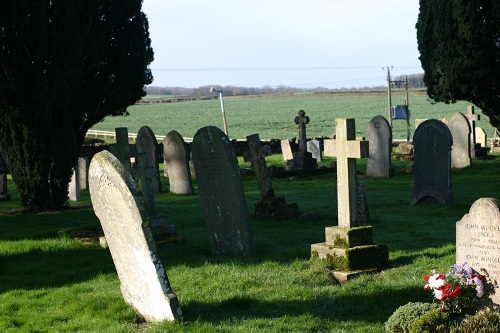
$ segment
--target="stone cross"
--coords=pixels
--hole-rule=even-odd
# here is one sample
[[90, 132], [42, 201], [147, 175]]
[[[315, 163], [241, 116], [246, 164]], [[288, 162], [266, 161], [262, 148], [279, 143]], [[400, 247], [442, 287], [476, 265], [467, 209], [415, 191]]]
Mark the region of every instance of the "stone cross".
[[468, 112], [466, 116], [469, 122], [471, 131], [470, 140], [470, 142], [471, 158], [475, 158], [475, 145], [476, 141], [475, 130], [475, 122], [480, 120], [480, 115], [474, 113], [474, 106], [467, 106]]
[[299, 124], [299, 152], [305, 152], [307, 151], [307, 147], [306, 142], [307, 141], [306, 134], [306, 127], [305, 125], [309, 123], [310, 119], [308, 116], [305, 116], [305, 111], [301, 109], [298, 113], [298, 116], [295, 117], [294, 121], [298, 126]]
[[262, 146], [258, 133], [253, 135], [247, 136], [248, 150], [243, 153], [244, 160], [247, 162], [251, 162], [254, 168], [256, 177], [258, 182], [260, 193], [262, 198], [275, 196], [272, 186], [270, 174], [266, 164], [265, 157], [271, 155], [270, 146]]
[[338, 227], [352, 228], [358, 225], [357, 216], [356, 163], [356, 158], [365, 158], [369, 156], [369, 142], [364, 140], [360, 141], [356, 140], [355, 123], [355, 119], [351, 118], [340, 118], [336, 120], [336, 139], [330, 141], [332, 145], [325, 145], [325, 155], [330, 156], [335, 156], [337, 161], [337, 191], [338, 213]]
[[132, 168], [130, 158], [136, 156], [136, 146], [132, 144], [129, 144], [128, 133], [128, 129], [125, 127], [121, 128], [115, 128], [116, 143], [110, 145], [110, 149], [112, 154], [123, 164], [126, 170], [130, 173], [132, 173]]

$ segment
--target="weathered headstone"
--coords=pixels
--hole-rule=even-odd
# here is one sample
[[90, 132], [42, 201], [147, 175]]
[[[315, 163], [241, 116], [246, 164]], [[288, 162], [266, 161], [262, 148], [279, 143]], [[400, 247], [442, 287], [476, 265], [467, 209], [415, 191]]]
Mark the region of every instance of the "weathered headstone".
[[156, 204], [154, 195], [153, 184], [157, 173], [154, 166], [151, 166], [148, 162], [148, 157], [147, 153], [137, 153], [136, 159], [136, 163], [133, 169], [134, 174], [139, 181], [139, 185], [141, 193], [143, 196], [146, 209], [150, 218], [150, 226], [156, 239], [164, 239], [170, 236], [176, 236], [176, 226], [168, 224], [167, 216], [157, 214]]
[[487, 141], [487, 135], [483, 128], [479, 127], [475, 127], [475, 130], [476, 144], [478, 144], [482, 147], [486, 147], [488, 146]]
[[162, 187], [161, 180], [159, 174], [159, 163], [158, 158], [160, 150], [157, 140], [151, 128], [147, 126], [142, 126], [137, 134], [136, 145], [136, 149], [137, 153], [145, 153], [147, 156], [148, 165], [153, 169], [155, 173], [152, 179], [152, 185], [154, 193], [162, 192]]
[[86, 157], [79, 157], [78, 160], [77, 164], [79, 179], [78, 177], [79, 186], [81, 190], [84, 190], [88, 188], [88, 175], [89, 159]]
[[290, 142], [288, 139], [284, 139], [282, 140], [281, 141], [281, 147], [283, 158], [284, 161], [288, 161], [293, 159], [293, 153], [291, 147]]
[[261, 201], [255, 204], [255, 215], [263, 217], [267, 217], [275, 219], [284, 220], [299, 215], [298, 205], [294, 203], [291, 204], [287, 203], [284, 197], [276, 197], [274, 190], [272, 186], [271, 177], [269, 170], [266, 164], [265, 157], [271, 155], [271, 151], [269, 146], [262, 146], [258, 133], [253, 135], [247, 136], [248, 149], [243, 154], [244, 160], [251, 163], [254, 169], [261, 196]]
[[470, 154], [471, 158], [476, 158], [475, 153], [475, 145], [476, 141], [475, 132], [475, 123], [480, 120], [480, 115], [474, 113], [474, 106], [469, 105], [467, 108], [468, 111], [466, 117], [469, 123], [471, 132], [470, 137]]
[[455, 112], [448, 120], [447, 125], [452, 135], [453, 139], [453, 143], [451, 153], [451, 169], [462, 169], [470, 166], [471, 162], [471, 158], [470, 137], [471, 131], [470, 127], [469, 122], [463, 114], [459, 112]]
[[332, 143], [325, 147], [325, 156], [335, 156], [337, 160], [337, 195], [338, 225], [325, 228], [326, 242], [311, 245], [312, 258], [329, 259], [334, 267], [334, 274], [338, 280], [344, 281], [364, 270], [379, 269], [385, 267], [388, 263], [388, 247], [384, 244], [374, 244], [372, 238], [372, 226], [362, 225], [358, 216], [358, 192], [356, 186], [357, 171], [356, 166], [356, 158], [369, 157], [368, 141], [356, 141], [355, 119], [336, 119], [336, 138]]
[[469, 213], [456, 223], [456, 263], [461, 264], [467, 262], [470, 267], [482, 274], [486, 275], [487, 280], [494, 288], [489, 295], [491, 299], [496, 306], [500, 305], [500, 217], [500, 202], [493, 198], [480, 198], [474, 202], [470, 209]]
[[322, 152], [323, 154], [322, 146], [320, 141], [316, 139], [312, 139], [308, 141], [307, 142], [307, 152], [311, 153], [312, 154], [312, 158], [316, 159], [317, 163], [322, 161]]
[[255, 254], [255, 247], [248, 209], [240, 172], [234, 149], [228, 137], [219, 129], [209, 125], [197, 131], [193, 139], [192, 148], [193, 161], [196, 172], [199, 190], [203, 207], [210, 245], [213, 253], [223, 255], [229, 255], [241, 257], [247, 257]]
[[369, 142], [370, 149], [369, 150], [369, 158], [367, 163], [366, 176], [370, 178], [388, 178], [394, 176], [394, 169], [391, 164], [392, 142], [392, 130], [388, 121], [382, 115], [376, 115], [370, 122], [367, 129], [367, 135], [366, 137]]
[[132, 174], [132, 169], [131, 158], [136, 157], [136, 146], [129, 143], [128, 130], [125, 126], [120, 128], [115, 128], [115, 133], [116, 143], [110, 145], [110, 150], [113, 155], [120, 161], [128, 172]]
[[286, 170], [296, 170], [313, 169], [317, 167], [317, 162], [307, 150], [306, 124], [308, 124], [310, 120], [308, 116], [306, 116], [304, 110], [300, 110], [294, 120], [294, 121], [299, 127], [299, 146], [298, 151], [293, 154], [293, 160], [287, 162]]
[[0, 201], [6, 201], [10, 200], [10, 195], [8, 194], [7, 181], [7, 172], [8, 174], [7, 166], [1, 155], [0, 156]]
[[429, 119], [421, 124], [414, 133], [413, 141], [414, 147], [414, 165], [413, 169], [414, 177], [414, 182], [413, 197], [411, 201], [411, 206], [421, 202], [437, 202], [441, 204], [445, 204], [451, 202], [453, 197], [451, 186], [451, 147], [453, 144], [453, 138], [449, 129], [443, 122], [435, 119]]
[[68, 196], [70, 201], [79, 201], [80, 199], [80, 195], [79, 174], [79, 169], [77, 165], [73, 170], [73, 173], [69, 184], [68, 185]]
[[189, 164], [190, 156], [190, 152], [182, 136], [176, 131], [170, 131], [163, 140], [163, 153], [165, 169], [167, 173], [169, 182], [169, 192], [177, 194], [194, 194], [194, 189]]
[[107, 151], [102, 151], [93, 156], [89, 170], [89, 189], [94, 210], [101, 223], [119, 278], [123, 297], [126, 302], [148, 321], [182, 320], [182, 312], [178, 303], [177, 297], [171, 288], [166, 271], [158, 254], [149, 224], [150, 220], [142, 197], [137, 190], [134, 180], [117, 158]]

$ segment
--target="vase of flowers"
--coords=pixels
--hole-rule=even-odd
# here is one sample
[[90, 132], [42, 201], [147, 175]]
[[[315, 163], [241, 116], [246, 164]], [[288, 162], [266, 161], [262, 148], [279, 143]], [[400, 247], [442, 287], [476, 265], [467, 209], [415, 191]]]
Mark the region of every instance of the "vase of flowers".
[[475, 271], [466, 263], [462, 265], [457, 264], [452, 266], [450, 271], [447, 275], [440, 274], [433, 270], [431, 275], [425, 277], [425, 281], [424, 290], [429, 290], [433, 292], [433, 297], [441, 303], [441, 311], [446, 311], [452, 313], [462, 314], [467, 313], [474, 309], [477, 302], [484, 294], [484, 277]]

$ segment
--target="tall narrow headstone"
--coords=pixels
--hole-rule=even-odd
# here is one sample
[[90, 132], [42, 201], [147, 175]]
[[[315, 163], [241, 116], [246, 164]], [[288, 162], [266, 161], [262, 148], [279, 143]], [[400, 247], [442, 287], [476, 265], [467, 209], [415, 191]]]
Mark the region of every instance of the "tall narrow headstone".
[[367, 163], [366, 176], [370, 178], [388, 178], [394, 176], [394, 169], [391, 164], [392, 142], [392, 130], [388, 121], [382, 115], [376, 115], [370, 122], [367, 129], [367, 135], [366, 137], [369, 142], [370, 147], [369, 152], [369, 158]]
[[247, 137], [248, 150], [243, 153], [244, 161], [251, 162], [254, 169], [257, 180], [259, 186], [259, 190], [262, 198], [270, 196], [274, 198], [274, 191], [272, 186], [270, 173], [268, 169], [266, 164], [265, 157], [271, 155], [271, 150], [270, 152], [269, 146], [262, 147], [260, 139], [258, 134], [254, 134]]
[[154, 193], [162, 192], [162, 187], [161, 180], [159, 174], [159, 163], [158, 159], [159, 151], [159, 145], [155, 136], [151, 128], [147, 126], [142, 126], [137, 134], [136, 145], [136, 149], [137, 153], [145, 153], [147, 156], [148, 166], [152, 168], [155, 173], [152, 179], [152, 186]]
[[177, 298], [170, 285], [165, 268], [158, 253], [149, 224], [150, 218], [147, 213], [142, 197], [136, 187], [134, 180], [117, 158], [105, 150], [94, 155], [89, 168], [89, 189], [94, 210], [101, 223], [120, 281], [121, 291], [125, 301], [148, 321], [182, 320], [182, 312], [179, 306]]
[[325, 156], [335, 156], [337, 160], [337, 197], [338, 225], [325, 228], [326, 242], [311, 245], [311, 252], [312, 258], [328, 259], [332, 261], [335, 276], [340, 280], [349, 279], [349, 276], [355, 275], [361, 270], [384, 268], [388, 263], [388, 247], [384, 244], [374, 244], [372, 238], [372, 227], [367, 225], [361, 225], [361, 221], [357, 218], [358, 210], [358, 192], [356, 186], [357, 172], [355, 159], [369, 156], [369, 150], [368, 141], [356, 141], [355, 119], [336, 119], [336, 139], [329, 144], [325, 146]]
[[255, 254], [255, 247], [243, 185], [236, 155], [229, 139], [219, 128], [208, 126], [197, 131], [193, 139], [192, 148], [193, 161], [196, 173], [200, 195], [203, 207], [210, 245], [214, 254], [227, 255], [241, 257], [247, 257]]
[[474, 106], [470, 105], [466, 107], [468, 111], [466, 117], [469, 122], [471, 132], [470, 137], [470, 157], [474, 159], [476, 157], [475, 155], [476, 151], [475, 147], [476, 141], [475, 126], [476, 122], [480, 120], [480, 115], [474, 113]]
[[414, 166], [413, 170], [414, 178], [414, 182], [413, 197], [411, 201], [411, 206], [422, 202], [436, 202], [441, 204], [445, 204], [451, 202], [453, 197], [451, 186], [451, 147], [453, 144], [453, 138], [449, 129], [443, 122], [435, 119], [429, 119], [421, 124], [414, 133], [413, 144], [414, 142]]
[[475, 127], [475, 130], [476, 144], [478, 144], [483, 148], [488, 146], [487, 143], [487, 135], [483, 128], [479, 127]]
[[68, 185], [68, 196], [70, 201], [79, 201], [80, 199], [80, 195], [79, 174], [79, 169], [77, 165], [73, 170], [73, 173], [69, 184]]
[[125, 126], [120, 128], [115, 128], [115, 133], [116, 143], [110, 145], [110, 150], [113, 155], [123, 164], [126, 170], [130, 173], [132, 173], [132, 169], [131, 158], [136, 156], [136, 146], [129, 143], [128, 130]]
[[463, 114], [459, 112], [455, 112], [448, 120], [447, 125], [452, 135], [453, 139], [453, 143], [451, 153], [451, 169], [460, 169], [465, 168], [470, 166], [471, 162], [471, 156], [470, 139], [471, 131], [468, 119]]
[[79, 157], [78, 160], [77, 164], [79, 179], [78, 177], [79, 186], [81, 190], [84, 190], [88, 188], [88, 175], [89, 159], [86, 157]]
[[7, 172], [8, 174], [7, 166], [1, 155], [0, 156], [0, 201], [7, 201], [11, 198], [9, 194], [8, 195], [7, 180]]
[[189, 163], [190, 157], [190, 152], [182, 136], [176, 131], [170, 131], [163, 140], [163, 153], [165, 169], [167, 173], [169, 182], [169, 192], [177, 194], [194, 194], [194, 189], [191, 176]]
[[469, 266], [480, 273], [485, 275], [490, 284], [494, 286], [494, 290], [490, 290], [489, 297], [496, 306], [500, 305], [500, 208], [500, 202], [493, 198], [480, 198], [474, 202], [470, 209], [469, 213], [456, 223], [456, 263], [461, 264], [467, 262]]

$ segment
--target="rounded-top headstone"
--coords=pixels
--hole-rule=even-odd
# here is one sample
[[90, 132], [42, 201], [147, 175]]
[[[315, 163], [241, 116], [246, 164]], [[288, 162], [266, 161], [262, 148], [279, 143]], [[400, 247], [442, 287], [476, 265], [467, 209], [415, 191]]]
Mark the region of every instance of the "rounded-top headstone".
[[166, 272], [160, 258], [157, 254], [144, 202], [131, 176], [117, 158], [106, 150], [95, 154], [89, 167], [89, 189], [94, 210], [101, 223], [121, 284], [121, 289], [125, 302], [131, 306], [148, 321], [156, 321], [182, 319], [182, 313], [175, 294], [170, 287]]

